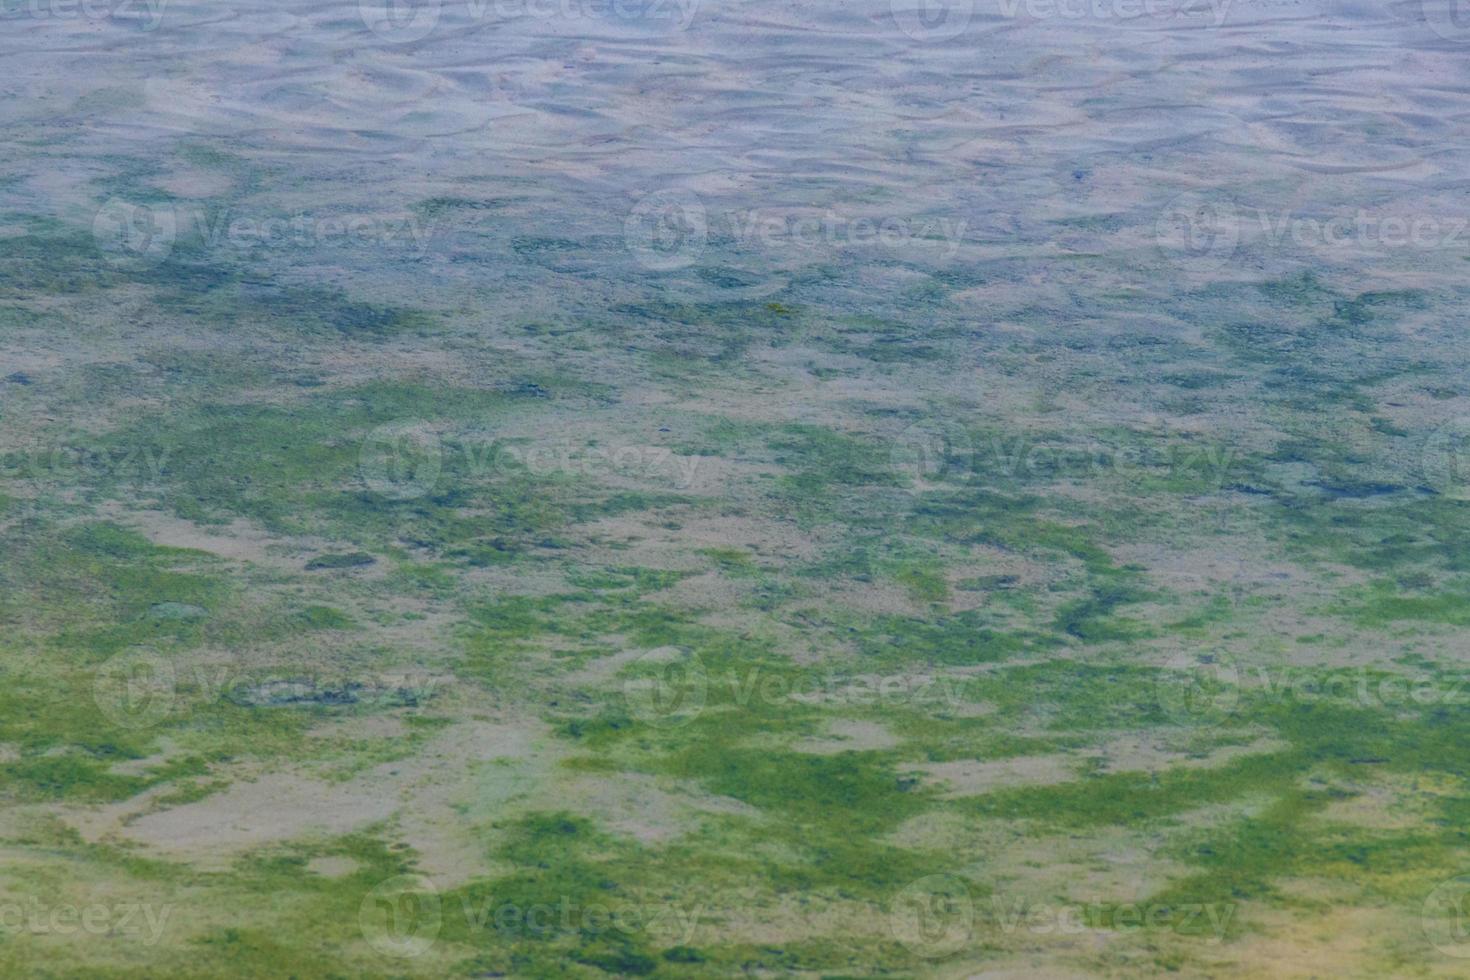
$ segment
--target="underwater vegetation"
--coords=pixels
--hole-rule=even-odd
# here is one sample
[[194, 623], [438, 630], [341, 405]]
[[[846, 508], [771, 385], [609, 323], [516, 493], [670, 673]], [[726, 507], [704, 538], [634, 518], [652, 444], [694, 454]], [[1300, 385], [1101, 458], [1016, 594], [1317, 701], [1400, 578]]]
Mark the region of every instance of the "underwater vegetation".
[[48, 977], [1459, 976], [1470, 952], [1462, 927], [1470, 885], [1470, 685], [1462, 657], [1470, 615], [1470, 414], [1464, 242], [1455, 230], [1466, 64], [1452, 17], [1306, 6], [1133, 17], [943, 7], [624, 4], [582, 11], [430, 4], [392, 13], [270, 3], [226, 12], [182, 0], [133, 11], [6, 10], [0, 44], [8, 75], [0, 195], [0, 975]]

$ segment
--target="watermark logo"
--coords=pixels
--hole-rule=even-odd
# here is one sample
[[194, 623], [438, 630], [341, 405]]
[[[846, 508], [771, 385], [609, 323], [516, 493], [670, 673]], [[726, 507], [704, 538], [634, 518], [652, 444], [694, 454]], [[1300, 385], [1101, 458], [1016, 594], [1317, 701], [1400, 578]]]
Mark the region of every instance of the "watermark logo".
[[942, 478], [947, 473], [959, 473], [961, 477], [968, 476], [971, 469], [973, 452], [968, 440], [962, 433], [947, 433], [934, 424], [920, 422], [909, 426], [897, 437], [890, 450], [890, 464], [898, 471], [905, 474], [912, 480], [930, 480]]
[[670, 945], [684, 945], [693, 941], [703, 913], [703, 906], [681, 906], [671, 903], [627, 904], [580, 903], [562, 894], [555, 903], [545, 902], [524, 905], [512, 902], [497, 902], [492, 894], [474, 898], [462, 892], [459, 902], [468, 934], [484, 937], [493, 931], [500, 940], [516, 936], [528, 936], [544, 939], [559, 935], [586, 937], [612, 933], [631, 935], [641, 934]]
[[330, 247], [335, 244], [411, 249], [424, 254], [437, 230], [433, 224], [412, 213], [317, 215], [305, 213], [257, 216], [233, 213], [229, 208], [217, 208], [211, 213], [202, 208], [180, 208], [175, 209], [182, 222], [186, 220], [199, 241], [210, 250], [232, 249], [241, 250]]
[[685, 490], [693, 485], [702, 457], [676, 455], [669, 448], [650, 445], [579, 445], [567, 437], [551, 441], [537, 441], [530, 445], [464, 440], [453, 440], [445, 447], [462, 459], [468, 476], [477, 477], [489, 472], [509, 472], [519, 467], [538, 477], [556, 473], [588, 477], [610, 475], [658, 480]]
[[373, 429], [364, 440], [359, 452], [359, 471], [365, 484], [371, 491], [389, 499], [401, 501], [420, 498], [431, 492], [438, 483], [442, 468], [442, 447], [437, 432], [426, 423], [414, 420], [389, 423]]
[[895, 939], [916, 955], [925, 958], [939, 958], [958, 952], [968, 944], [974, 932], [975, 910], [967, 881], [954, 874], [935, 874], [914, 881], [901, 890], [890, 906], [890, 928]]
[[93, 700], [105, 718], [118, 727], [133, 729], [150, 727], [166, 718], [173, 709], [176, 687], [174, 669], [169, 662], [151, 651], [129, 651], [115, 656], [98, 668], [93, 679]]
[[[500, 23], [528, 18], [546, 21], [612, 21], [659, 33], [675, 33], [685, 31], [693, 24], [700, 0], [451, 0], [450, 8], [457, 22], [475, 24], [490, 22]], [[370, 30], [389, 43], [402, 44], [423, 40], [435, 30], [444, 14], [445, 0], [357, 0], [360, 17]]]
[[[269, 667], [255, 663], [193, 663], [178, 667], [150, 652], [136, 651], [113, 657], [94, 673], [94, 700], [104, 716], [118, 726], [134, 729], [150, 727], [172, 717], [185, 717], [204, 706], [226, 704], [247, 707], [329, 707], [350, 705], [385, 708], [420, 705], [434, 697], [439, 689], [450, 678], [411, 670], [369, 674], [319, 674], [289, 666]], [[197, 607], [165, 603], [154, 607], [154, 615], [189, 616], [205, 612]]]
[[1467, 678], [1464, 674], [1427, 674], [1409, 675], [1387, 672], [1370, 672], [1364, 668], [1290, 668], [1277, 671], [1275, 677], [1263, 666], [1241, 677], [1243, 682], [1255, 675], [1248, 687], [1263, 696], [1307, 704], [1330, 702], [1367, 708], [1378, 708], [1398, 711], [1435, 706], [1464, 704]]
[[681, 31], [687, 30], [692, 23], [699, 8], [698, 0], [644, 0], [640, 3], [624, 3], [624, 6], [640, 11], [639, 19], [645, 21], [661, 25], [666, 29]]
[[[1190, 192], [1174, 198], [1160, 214], [1156, 230], [1161, 249], [1182, 262], [1224, 264], [1242, 245], [1257, 249], [1282, 249], [1381, 252], [1409, 250], [1463, 252], [1470, 244], [1470, 217], [1450, 203], [1436, 209], [1366, 208], [1300, 213], [1294, 210], [1270, 210]], [[1338, 158], [1318, 162], [1329, 170], [1369, 171], [1375, 168], [1355, 165], [1361, 130], [1346, 123], [1333, 127]], [[1379, 169], [1397, 169], [1402, 163], [1396, 159], [1383, 162]], [[1365, 153], [1377, 147], [1363, 146]]]
[[683, 725], [697, 717], [704, 707], [708, 690], [708, 678], [702, 662], [693, 654], [686, 656], [677, 648], [665, 647], [650, 651], [638, 657], [633, 666], [633, 674], [623, 684], [623, 694], [630, 714], [641, 721], [659, 727], [669, 728]]
[[1190, 481], [1205, 487], [1220, 487], [1228, 478], [1236, 460], [1233, 447], [1222, 443], [1174, 440], [1166, 436], [1140, 437], [1132, 441], [1104, 441], [996, 434], [974, 441], [964, 430], [921, 421], [903, 430], [889, 446], [889, 466], [913, 479], [951, 478], [989, 482], [999, 480], [1041, 481], [1111, 479], [1138, 481], [1170, 478]]
[[1215, 27], [1224, 26], [1232, 0], [999, 0], [1000, 11], [1006, 18], [1017, 19], [1022, 13], [1030, 20], [1060, 20], [1123, 23], [1142, 20], [1175, 22], [1190, 21]]
[[1172, 477], [1188, 479], [1206, 486], [1220, 487], [1227, 477], [1234, 460], [1234, 449], [1228, 445], [1210, 442], [1180, 442], [1163, 437], [1143, 438], [1128, 442], [1107, 442], [1089, 440], [1077, 443], [1048, 439], [1037, 440], [1024, 433], [1012, 436], [994, 435], [972, 452], [976, 473], [982, 476], [1000, 476], [1009, 479], [1082, 479], [1113, 477], [1131, 480]]
[[250, 252], [267, 249], [315, 249], [335, 246], [392, 248], [425, 254], [438, 230], [435, 223], [410, 212], [352, 213], [239, 213], [229, 206], [210, 207], [188, 202], [154, 202], [144, 205], [113, 198], [100, 209], [93, 222], [94, 239], [106, 256], [119, 263], [150, 259], [157, 262], [184, 245], [213, 252], [228, 250]]
[[1159, 706], [1176, 724], [1212, 723], [1230, 714], [1239, 701], [1239, 671], [1228, 659], [1210, 655], [1198, 658], [1181, 653], [1170, 660], [1156, 681], [1156, 693]]
[[72, 904], [48, 906], [33, 897], [27, 902], [0, 902], [0, 934], [74, 936], [80, 934], [95, 936], [124, 937], [141, 942], [145, 946], [155, 946], [163, 934], [173, 909], [172, 905], [155, 906], [149, 903], [93, 903], [79, 906]]
[[138, 30], [148, 32], [156, 30], [162, 22], [166, 0], [0, 0], [0, 20], [27, 18], [32, 19], [69, 21], [73, 20], [134, 22]]
[[104, 256], [112, 263], [161, 262], [169, 256], [177, 239], [178, 221], [174, 207], [166, 204], [137, 204], [113, 197], [103, 205], [94, 218], [92, 229], [95, 243]]
[[1464, 874], [1438, 884], [1424, 900], [1421, 911], [1421, 922], [1425, 935], [1438, 952], [1455, 959], [1470, 959], [1470, 874]]
[[1442, 495], [1459, 500], [1470, 499], [1470, 416], [1460, 416], [1439, 427], [1427, 439], [1422, 453], [1421, 468], [1428, 483]]
[[429, 36], [437, 26], [442, 10], [442, 0], [358, 0], [359, 17], [371, 32], [389, 44], [402, 44], [416, 42]]
[[1006, 899], [999, 894], [991, 897], [991, 916], [1002, 932], [1009, 935], [1021, 930], [1033, 936], [1075, 936], [1090, 933], [1127, 933], [1141, 930], [1169, 931], [1181, 936], [1204, 937], [1207, 945], [1217, 945], [1225, 939], [1237, 908], [1234, 903], [1215, 903], [1179, 902], [1166, 904], [1126, 902], [1122, 903], [1092, 903], [1036, 904], [1021, 898]]
[[1234, 711], [1242, 697], [1306, 705], [1333, 704], [1362, 708], [1401, 711], [1465, 704], [1470, 677], [1463, 673], [1408, 674], [1349, 667], [1325, 667], [1297, 666], [1273, 669], [1262, 666], [1242, 668], [1217, 656], [1196, 659], [1181, 655], [1170, 661], [1157, 680], [1158, 704], [1177, 724], [1216, 723]]
[[728, 210], [718, 216], [729, 238], [736, 242], [769, 250], [788, 249], [812, 250], [821, 248], [834, 249], [879, 247], [892, 250], [939, 249], [943, 258], [951, 258], [959, 249], [969, 227], [969, 219], [940, 216], [922, 217], [900, 215], [850, 216], [831, 209], [819, 212], [805, 208], [794, 212], [758, 209]]
[[129, 482], [138, 487], [157, 487], [163, 483], [172, 451], [168, 446], [140, 444], [114, 446], [77, 444], [51, 444], [18, 449], [0, 454], [0, 480], [27, 481], [49, 486], [105, 483], [113, 480]]
[[1420, 7], [1423, 20], [1436, 35], [1445, 40], [1458, 43], [1470, 42], [1470, 0], [1420, 0]]
[[674, 33], [686, 31], [693, 22], [699, 7], [699, 0], [496, 0], [497, 7], [517, 7], [525, 9], [533, 16], [547, 17], [557, 15], [568, 18], [598, 13], [660, 33]]
[[624, 230], [625, 243], [640, 265], [651, 271], [673, 271], [688, 267], [698, 260], [706, 245], [708, 236], [708, 221], [706, 209], [698, 196], [691, 192], [675, 189], [651, 192], [639, 200], [625, 221]]
[[287, 668], [267, 672], [253, 664], [236, 669], [231, 665], [196, 664], [180, 681], [179, 690], [190, 695], [179, 707], [191, 712], [196, 705], [225, 702], [248, 707], [330, 706], [351, 705], [382, 708], [420, 705], [433, 697], [447, 678], [418, 671], [398, 671], [380, 674], [321, 675]]
[[733, 710], [753, 710], [790, 703], [859, 707], [900, 704], [939, 711], [956, 711], [965, 701], [962, 681], [935, 674], [859, 674], [802, 672], [756, 663], [740, 671], [728, 670], [721, 675], [710, 674], [695, 655], [685, 659], [677, 648], [667, 647], [645, 653], [634, 664], [623, 689], [632, 715], [648, 722], [668, 727], [691, 721], [708, 703], [714, 702]]
[[365, 896], [358, 911], [361, 933], [375, 951], [400, 960], [421, 956], [433, 947], [446, 921], [463, 919], [463, 932], [483, 942], [501, 942], [521, 936], [544, 940], [560, 936], [576, 937], [580, 940], [603, 935], [646, 936], [674, 946], [693, 943], [705, 909], [703, 905], [680, 906], [671, 902], [638, 904], [581, 903], [566, 893], [544, 902], [525, 904], [500, 900], [492, 893], [459, 891], [456, 898], [441, 898], [433, 884], [422, 875], [404, 874], [382, 881]]
[[1236, 208], [1228, 201], [1210, 199], [1196, 192], [1187, 192], [1173, 198], [1162, 211], [1156, 223], [1155, 236], [1158, 247], [1168, 260], [1177, 265], [1202, 272], [1217, 271], [1232, 260], [1240, 241], [1240, 221]]
[[359, 926], [363, 936], [374, 950], [386, 956], [408, 960], [422, 955], [434, 945], [442, 925], [442, 913], [440, 896], [432, 882], [422, 875], [406, 874], [390, 878], [376, 885], [363, 899], [359, 907]]
[[1380, 213], [1363, 210], [1324, 217], [1303, 216], [1288, 212], [1272, 213], [1258, 209], [1254, 209], [1254, 221], [1242, 217], [1242, 230], [1251, 232], [1252, 238], [1272, 248], [1280, 248], [1289, 243], [1299, 248], [1372, 250], [1379, 252], [1398, 249], [1439, 250], [1462, 250], [1470, 245], [1470, 218], [1447, 214]]
[[933, 42], [949, 40], [958, 37], [967, 29], [974, 13], [974, 0], [890, 0], [890, 11], [899, 29], [911, 39], [921, 42]]
[[[655, 481], [682, 489], [693, 486], [703, 457], [677, 454], [667, 447], [642, 444], [599, 444], [593, 439], [578, 441], [569, 435], [554, 439], [519, 440], [476, 433], [445, 433], [421, 420], [405, 420], [379, 426], [366, 435], [359, 451], [359, 473], [368, 489], [389, 499], [404, 500], [420, 498], [448, 481], [482, 482], [516, 474], [545, 477], [557, 474], [593, 478], [615, 477]], [[0, 455], [0, 476], [4, 476], [4, 457]]]

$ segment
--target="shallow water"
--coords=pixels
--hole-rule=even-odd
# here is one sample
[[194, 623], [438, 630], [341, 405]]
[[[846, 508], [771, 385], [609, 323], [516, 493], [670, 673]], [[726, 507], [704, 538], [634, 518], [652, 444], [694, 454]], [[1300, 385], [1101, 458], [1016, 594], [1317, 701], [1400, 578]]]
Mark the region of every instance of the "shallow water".
[[[1215, 0], [823, 0], [443, 0], [427, 4], [0, 0], [0, 845], [19, 868], [0, 885], [0, 974], [239, 976], [1320, 976], [1455, 976], [1470, 862], [1463, 655], [1470, 597], [1470, 390], [1466, 369], [1470, 26], [1455, 4]], [[14, 907], [100, 908], [101, 931], [11, 926]], [[113, 928], [122, 903], [165, 915], [146, 933]], [[556, 928], [523, 928], [525, 910], [560, 910]]]
[[[507, 282], [502, 300], [543, 310], [657, 291], [697, 300], [795, 290], [903, 311], [895, 293], [934, 270], [987, 270], [983, 278], [1044, 278], [1047, 290], [1166, 289], [1171, 279], [1252, 279], [1305, 268], [1397, 286], [1451, 286], [1462, 267], [1465, 80], [1469, 34], [1419, 4], [1098, 2], [1090, 6], [1001, 0], [909, 9], [901, 4], [622, 4], [509, 2], [422, 4], [374, 34], [375, 9], [317, 3], [191, 4], [178, 1], [99, 17], [9, 15], [0, 50], [8, 75], [5, 208], [89, 224], [114, 175], [146, 168], [166, 199], [133, 202], [172, 210], [182, 239], [225, 208], [231, 225], [206, 229], [228, 251], [230, 227], [284, 273], [364, 276], [364, 287], [386, 292], [428, 274], [451, 290]], [[407, 244], [385, 228], [434, 195], [494, 202], [491, 208], [440, 215]], [[205, 174], [170, 150], [200, 144], [240, 160], [233, 180]], [[307, 221], [315, 249], [291, 248], [302, 237], [247, 226], [281, 216]], [[953, 298], [952, 315], [985, 320], [1026, 299], [979, 303]], [[314, 225], [342, 213], [365, 218], [362, 236], [337, 236]], [[513, 249], [518, 236], [555, 239], [552, 254]]]

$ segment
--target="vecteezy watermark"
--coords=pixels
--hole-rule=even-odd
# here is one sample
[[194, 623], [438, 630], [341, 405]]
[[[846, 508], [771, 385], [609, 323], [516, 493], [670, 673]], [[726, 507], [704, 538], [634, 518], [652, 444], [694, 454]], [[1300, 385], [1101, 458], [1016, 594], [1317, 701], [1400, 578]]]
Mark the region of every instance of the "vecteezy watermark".
[[1345, 214], [1309, 215], [1247, 207], [1227, 199], [1190, 192], [1175, 197], [1160, 214], [1155, 229], [1157, 246], [1172, 263], [1201, 272], [1211, 272], [1226, 266], [1243, 247], [1255, 250], [1307, 249], [1316, 251], [1345, 250], [1384, 252], [1408, 250], [1429, 251], [1463, 251], [1470, 246], [1470, 216], [1440, 213], [1384, 213], [1361, 209]]
[[1239, 700], [1239, 674], [1232, 661], [1219, 655], [1205, 654], [1197, 657], [1181, 654], [1171, 659], [1157, 679], [1156, 694], [1160, 708], [1177, 723], [1213, 723], [1233, 712]]
[[1382, 214], [1359, 209], [1351, 214], [1334, 215], [1323, 217], [1303, 216], [1288, 212], [1273, 213], [1260, 209], [1244, 209], [1242, 231], [1260, 239], [1267, 247], [1280, 247], [1288, 243], [1304, 248], [1357, 248], [1381, 251], [1394, 249], [1447, 250], [1463, 251], [1470, 246], [1470, 217], [1441, 214]]
[[1470, 3], [1465, 0], [1419, 0], [1419, 10], [1422, 18], [1432, 31], [1444, 40], [1459, 43], [1470, 43]]
[[364, 440], [359, 452], [359, 471], [366, 486], [375, 493], [393, 500], [416, 499], [430, 493], [438, 483], [442, 471], [443, 451], [438, 433], [426, 423], [415, 421], [390, 423], [373, 429]]
[[1286, 667], [1274, 669], [1258, 667], [1240, 673], [1243, 686], [1260, 696], [1311, 704], [1327, 702], [1360, 707], [1393, 709], [1470, 704], [1470, 686], [1465, 675], [1408, 675], [1350, 667], [1330, 668]]
[[969, 477], [974, 460], [974, 450], [966, 433], [921, 421], [907, 427], [891, 445], [889, 457], [892, 467], [915, 481], [940, 479], [947, 475], [958, 475], [962, 480]]
[[688, 267], [697, 261], [704, 250], [708, 239], [707, 211], [697, 194], [677, 189], [668, 189], [650, 193], [639, 199], [624, 222], [624, 241], [638, 263], [650, 271], [672, 271]]
[[848, 247], [880, 247], [892, 250], [939, 246], [945, 259], [954, 255], [968, 228], [968, 220], [964, 218], [892, 216], [849, 216], [831, 210], [790, 214], [767, 209], [725, 211], [716, 222], [733, 241], [773, 250], [785, 247], [808, 249]]
[[357, 5], [359, 16], [365, 26], [382, 41], [392, 44], [407, 44], [425, 39], [433, 32], [441, 17], [443, 5], [442, 0], [358, 0]]
[[393, 877], [378, 883], [365, 895], [359, 906], [358, 917], [360, 931], [371, 947], [381, 955], [405, 959], [421, 956], [433, 946], [443, 925], [442, 903], [437, 890], [429, 879], [421, 875], [404, 874]]
[[117, 481], [128, 482], [136, 486], [153, 486], [162, 482], [172, 450], [168, 447], [142, 444], [114, 446], [57, 443], [0, 451], [0, 481], [28, 482], [41, 486], [60, 486]]
[[457, 901], [446, 901], [426, 876], [409, 874], [386, 879], [370, 890], [359, 905], [359, 930], [372, 948], [384, 956], [409, 960], [430, 951], [447, 924], [458, 934], [462, 931], [473, 937], [506, 938], [522, 936], [544, 939], [561, 935], [587, 937], [611, 934], [650, 937], [666, 945], [686, 945], [693, 939], [704, 909], [700, 906], [683, 906], [670, 902], [648, 904], [584, 902], [562, 894], [554, 902], [522, 903], [499, 900], [494, 895], [460, 891]]
[[94, 240], [102, 254], [111, 262], [162, 262], [171, 252], [178, 234], [178, 217], [171, 203], [138, 203], [112, 197], [100, 208], [94, 218], [92, 228]]
[[219, 209], [212, 213], [202, 208], [180, 209], [206, 249], [232, 248], [239, 250], [262, 249], [314, 248], [335, 243], [354, 245], [411, 247], [422, 254], [437, 229], [415, 213], [316, 215], [304, 213], [269, 216], [255, 216]]
[[446, 483], [460, 480], [474, 482], [521, 472], [535, 476], [616, 476], [654, 480], [683, 490], [692, 486], [702, 457], [679, 455], [666, 447], [638, 444], [601, 445], [590, 441], [579, 443], [567, 436], [550, 439], [516, 440], [475, 433], [441, 434], [433, 424], [419, 420], [402, 420], [377, 427], [367, 434], [359, 450], [359, 472], [365, 486], [374, 493], [392, 500], [420, 499]]
[[183, 675], [180, 691], [188, 706], [221, 701], [241, 706], [348, 705], [387, 707], [419, 705], [433, 697], [442, 685], [452, 681], [452, 677], [415, 670], [362, 673], [320, 673], [288, 669], [240, 668], [226, 665], [193, 665]]
[[659, 727], [671, 728], [685, 724], [697, 717], [704, 708], [708, 694], [709, 678], [698, 656], [673, 647], [663, 647], [643, 653], [635, 661], [623, 686], [624, 700], [630, 714], [644, 723]]
[[100, 208], [93, 221], [93, 235], [100, 252], [115, 264], [157, 263], [184, 247], [208, 252], [307, 249], [337, 245], [399, 248], [425, 252], [437, 228], [418, 214], [407, 212], [372, 214], [245, 214], [228, 207], [216, 208], [172, 201], [133, 202], [113, 197]]
[[1158, 248], [1169, 261], [1182, 268], [1202, 273], [1213, 272], [1226, 266], [1234, 256], [1240, 241], [1240, 221], [1238, 211], [1232, 202], [1194, 192], [1185, 192], [1172, 199], [1161, 212], [1155, 225], [1155, 238]]
[[1078, 22], [1126, 23], [1131, 21], [1196, 22], [1213, 27], [1223, 26], [1234, 0], [996, 0], [1001, 14], [1008, 19], [1024, 18], [1041, 21], [1060, 20]]
[[1211, 442], [1185, 442], [1162, 438], [1119, 441], [1088, 440], [1079, 442], [1033, 438], [1022, 434], [1013, 436], [995, 435], [975, 445], [973, 471], [980, 477], [989, 474], [1013, 478], [1079, 479], [1107, 475], [1129, 478], [1170, 476], [1189, 477], [1212, 487], [1223, 483], [1234, 460], [1234, 449], [1228, 445]]
[[964, 703], [959, 682], [944, 676], [920, 673], [843, 673], [832, 669], [824, 673], [796, 673], [757, 663], [740, 670], [729, 670], [713, 676], [695, 654], [688, 654], [671, 646], [643, 653], [632, 665], [622, 690], [631, 716], [658, 727], [673, 727], [690, 722], [711, 702], [742, 710], [788, 702], [810, 705], [870, 706], [899, 704], [954, 709]]
[[483, 17], [487, 6], [497, 19], [528, 18], [551, 21], [598, 20], [619, 22], [663, 33], [675, 33], [687, 30], [693, 23], [700, 5], [700, 0], [464, 0], [472, 19]]
[[1036, 903], [1022, 897], [998, 893], [990, 895], [988, 904], [975, 901], [969, 881], [956, 874], [935, 874], [920, 879], [903, 888], [889, 905], [890, 930], [896, 939], [918, 957], [936, 959], [953, 955], [973, 945], [989, 943], [1003, 935], [1023, 934], [1028, 937], [1070, 937], [1092, 933], [1170, 932], [1180, 936], [1203, 938], [1208, 946], [1223, 942], [1236, 911], [1235, 903], [1201, 902], [1099, 902]]
[[942, 216], [876, 215], [848, 215], [833, 210], [756, 208], [711, 212], [699, 196], [689, 191], [671, 189], [653, 192], [639, 200], [624, 223], [625, 244], [642, 266], [654, 271], [672, 271], [690, 266], [700, 258], [713, 234], [725, 242], [766, 251], [871, 248], [894, 250], [938, 249], [941, 258], [952, 258], [965, 238], [969, 220]]
[[33, 897], [25, 901], [0, 900], [0, 933], [37, 936], [65, 936], [82, 935], [124, 937], [141, 941], [144, 946], [154, 946], [162, 936], [174, 907], [168, 904], [117, 902], [49, 905]]
[[1301, 666], [1240, 668], [1230, 659], [1219, 654], [1196, 656], [1180, 655], [1172, 659], [1158, 677], [1156, 690], [1159, 706], [1177, 723], [1215, 723], [1234, 712], [1243, 697], [1309, 704], [1331, 704], [1362, 708], [1397, 710], [1470, 703], [1470, 674], [1409, 675], [1359, 667], [1309, 667]]
[[889, 906], [889, 925], [894, 938], [916, 955], [925, 958], [939, 958], [953, 954], [965, 948], [972, 940], [975, 923], [975, 908], [967, 880], [952, 874], [935, 874], [914, 881], [901, 890]]
[[1470, 959], [1470, 874], [1463, 874], [1438, 884], [1426, 897], [1421, 908], [1421, 924], [1427, 939], [1435, 949], [1443, 955], [1458, 959]]
[[1115, 477], [1130, 480], [1169, 477], [1188, 480], [1212, 488], [1224, 483], [1236, 458], [1234, 448], [1223, 443], [1178, 440], [1165, 437], [1102, 440], [996, 434], [972, 440], [963, 430], [922, 421], [909, 426], [890, 444], [890, 466], [912, 478], [984, 481], [988, 479], [1051, 480]]
[[22, 19], [68, 21], [84, 20], [93, 22], [110, 21], [130, 23], [142, 31], [154, 31], [161, 25], [167, 0], [0, 0], [0, 22]]
[[921, 42], [937, 42], [951, 40], [963, 34], [969, 25], [974, 13], [975, 0], [890, 0], [890, 11], [896, 24], [903, 33], [913, 40]]
[[687, 945], [694, 936], [702, 913], [701, 906], [681, 906], [674, 903], [622, 904], [615, 905], [597, 902], [583, 903], [563, 895], [554, 903], [522, 903], [498, 901], [491, 894], [473, 899], [466, 895], [460, 899], [460, 908], [469, 931], [478, 934], [492, 931], [502, 937], [522, 935], [540, 938], [555, 935], [593, 936], [612, 932], [628, 935], [646, 935], [674, 945]]
[[1470, 416], [1459, 416], [1438, 427], [1426, 440], [1421, 456], [1421, 469], [1428, 484], [1441, 495], [1458, 500], [1470, 500]]
[[120, 728], [142, 729], [188, 715], [208, 704], [229, 704], [242, 707], [355, 706], [414, 706], [429, 700], [448, 678], [418, 670], [353, 673], [226, 663], [193, 663], [177, 665], [151, 650], [132, 650], [116, 655], [98, 667], [93, 675], [93, 701], [105, 719]]
[[104, 717], [117, 727], [131, 729], [151, 727], [167, 718], [173, 712], [176, 689], [175, 673], [171, 663], [152, 651], [136, 650], [115, 655], [98, 668], [93, 677], [93, 700]]
[[597, 445], [579, 445], [565, 438], [556, 440], [535, 441], [526, 446], [508, 442], [491, 448], [493, 466], [507, 470], [520, 468], [533, 475], [559, 474], [589, 476], [604, 474], [645, 477], [666, 482], [678, 489], [686, 489], [693, 484], [703, 457], [679, 455], [665, 447], [637, 444]]
[[1207, 902], [1157, 903], [1141, 902], [1033, 903], [1021, 898], [992, 895], [990, 901], [990, 919], [1004, 934], [1023, 933], [1032, 936], [1073, 936], [1091, 933], [1127, 933], [1145, 930], [1204, 938], [1206, 945], [1217, 945], [1224, 940], [1237, 909], [1236, 903]]
[[700, 0], [358, 0], [359, 16], [368, 29], [386, 44], [408, 44], [423, 40], [431, 35], [443, 19], [458, 26], [524, 19], [555, 21], [599, 20], [625, 24], [647, 32], [674, 33], [688, 30], [695, 18]]

